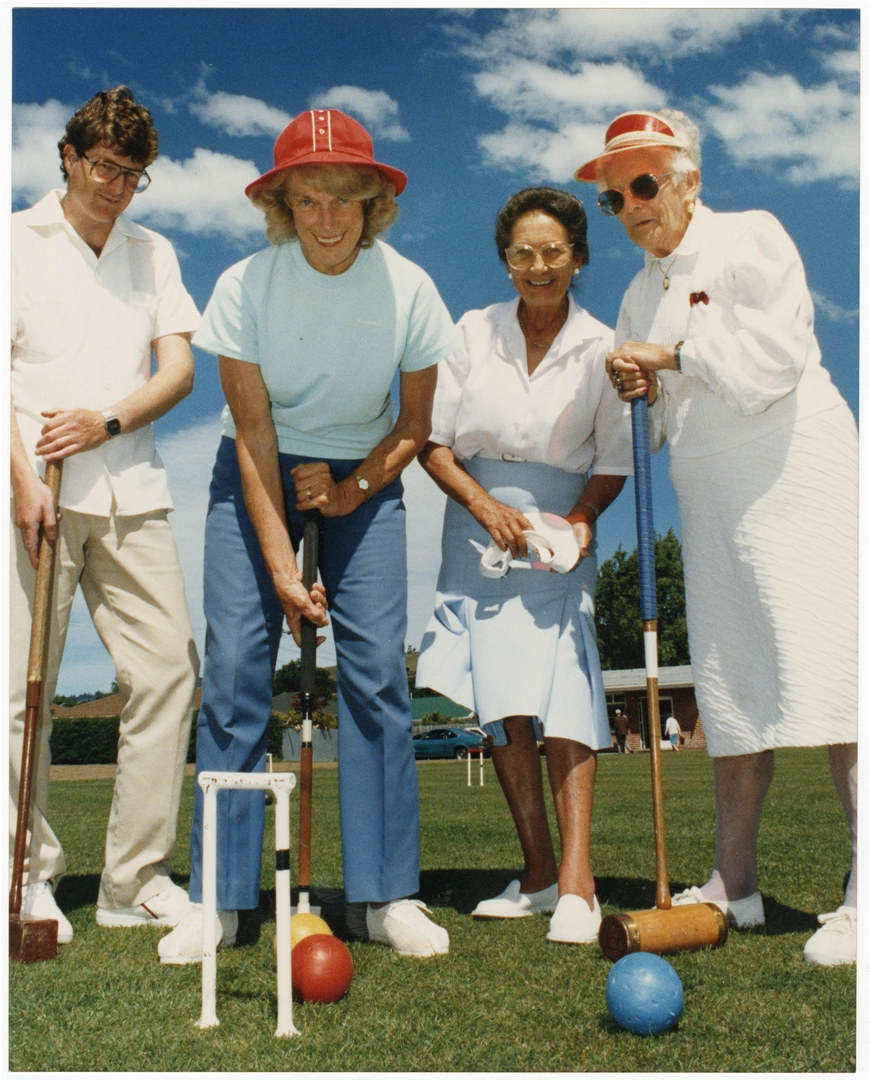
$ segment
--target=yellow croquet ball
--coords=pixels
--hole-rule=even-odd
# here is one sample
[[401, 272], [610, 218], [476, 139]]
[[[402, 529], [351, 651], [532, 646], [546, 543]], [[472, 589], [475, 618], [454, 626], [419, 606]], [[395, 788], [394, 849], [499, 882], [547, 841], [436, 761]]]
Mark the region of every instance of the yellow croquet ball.
[[[290, 918], [290, 944], [292, 949], [302, 940], [307, 937], [316, 934], [332, 935], [332, 931], [323, 919], [311, 913], [299, 913]], [[277, 939], [275, 936], [274, 944], [275, 952], [277, 949]]]

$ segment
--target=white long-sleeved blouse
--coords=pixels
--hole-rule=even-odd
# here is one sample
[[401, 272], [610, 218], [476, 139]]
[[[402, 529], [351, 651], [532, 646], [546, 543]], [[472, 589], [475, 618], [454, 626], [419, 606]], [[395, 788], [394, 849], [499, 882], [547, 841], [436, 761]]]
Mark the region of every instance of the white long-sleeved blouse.
[[451, 447], [459, 461], [479, 455], [488, 458], [544, 463], [570, 472], [627, 475], [632, 473], [631, 437], [628, 407], [620, 402], [606, 378], [604, 361], [612, 346], [612, 331], [569, 298], [569, 316], [541, 364], [528, 377], [525, 340], [517, 319], [518, 299], [465, 313], [458, 324], [464, 347], [440, 362], [430, 441]]
[[623, 299], [615, 334], [616, 345], [632, 340], [661, 344], [684, 343], [681, 349], [681, 372], [659, 371], [663, 391], [650, 411], [650, 431], [654, 448], [667, 439], [672, 457], [699, 457], [745, 443], [781, 426], [844, 402], [821, 363], [821, 353], [813, 330], [814, 310], [799, 252], [777, 219], [765, 211], [717, 214], [700, 204], [680, 244], [672, 254], [658, 260], [647, 252], [644, 269], [635, 276]]

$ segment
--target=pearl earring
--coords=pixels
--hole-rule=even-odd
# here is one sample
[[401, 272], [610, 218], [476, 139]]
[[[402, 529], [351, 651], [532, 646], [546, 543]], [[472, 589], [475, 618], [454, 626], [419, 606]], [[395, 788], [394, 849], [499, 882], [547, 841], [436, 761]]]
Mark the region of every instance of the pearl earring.
[[508, 277], [511, 281], [513, 280], [513, 276], [512, 273], [508, 271]]
[[688, 205], [687, 209], [689, 214], [692, 215], [695, 211], [696, 207], [696, 203], [692, 200]]
[[575, 268], [573, 271], [573, 276], [575, 276], [579, 275], [580, 271], [579, 268]]

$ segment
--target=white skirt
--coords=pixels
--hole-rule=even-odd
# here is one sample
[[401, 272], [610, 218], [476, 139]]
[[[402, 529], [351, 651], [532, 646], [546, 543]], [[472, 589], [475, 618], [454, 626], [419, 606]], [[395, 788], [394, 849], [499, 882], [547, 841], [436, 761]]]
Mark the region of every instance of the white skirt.
[[857, 527], [858, 464], [856, 428], [849, 408], [843, 406], [813, 416], [721, 453], [690, 459], [671, 458], [670, 472], [680, 504], [690, 651], [699, 711], [711, 756], [741, 755], [779, 747], [816, 746], [857, 741], [857, 642], [858, 564]]
[[[594, 625], [594, 595], [597, 567], [594, 551], [567, 575], [515, 568], [499, 579], [487, 579], [479, 573], [480, 554], [469, 542], [470, 538], [487, 547], [490, 537], [466, 510], [450, 499], [445, 510], [441, 569], [438, 581], [435, 611], [423, 637], [416, 679], [417, 685], [430, 687], [475, 711], [483, 725], [496, 725], [495, 738], [500, 742], [499, 722], [507, 716], [526, 715], [540, 719], [545, 736], [572, 739], [595, 749], [612, 746]], [[496, 498], [525, 512], [539, 510], [566, 515], [572, 508], [587, 478], [542, 464], [503, 462], [476, 457], [464, 465], [472, 476]]]

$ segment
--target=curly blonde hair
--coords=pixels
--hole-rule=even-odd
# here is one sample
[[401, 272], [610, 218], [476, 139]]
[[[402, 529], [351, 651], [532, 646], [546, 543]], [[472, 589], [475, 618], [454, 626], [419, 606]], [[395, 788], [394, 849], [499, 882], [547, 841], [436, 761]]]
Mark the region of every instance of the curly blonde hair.
[[289, 202], [292, 192], [292, 181], [295, 176], [318, 191], [331, 196], [363, 202], [364, 221], [360, 244], [361, 248], [370, 248], [377, 236], [391, 226], [398, 216], [399, 209], [395, 199], [395, 185], [374, 166], [359, 166], [347, 163], [302, 165], [283, 170], [271, 180], [255, 188], [250, 194], [251, 202], [264, 212], [266, 220], [266, 237], [271, 244], [286, 243], [296, 238], [297, 233]]

